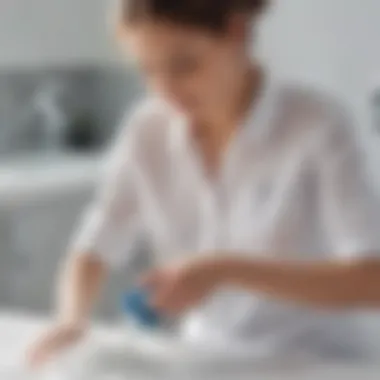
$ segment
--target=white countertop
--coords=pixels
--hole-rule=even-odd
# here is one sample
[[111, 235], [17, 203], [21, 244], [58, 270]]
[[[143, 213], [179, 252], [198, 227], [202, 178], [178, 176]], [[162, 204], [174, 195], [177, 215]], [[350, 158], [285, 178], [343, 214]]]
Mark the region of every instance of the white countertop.
[[[201, 373], [197, 371], [196, 376], [183, 372], [174, 372], [170, 377], [168, 371], [165, 378], [159, 371], [167, 368], [167, 363], [161, 358], [161, 368], [157, 367], [158, 361], [149, 366], [149, 354], [153, 354], [154, 350], [141, 352], [142, 345], [136, 345], [132, 337], [129, 337], [130, 344], [124, 346], [123, 359], [123, 376], [115, 370], [114, 377], [110, 377], [111, 362], [108, 369], [103, 373], [91, 373], [90, 368], [98, 368], [102, 366], [97, 355], [101, 344], [103, 350], [108, 346], [112, 350], [117, 350], [118, 344], [128, 335], [125, 330], [100, 326], [95, 327], [92, 334], [83, 345], [66, 357], [62, 363], [53, 365], [43, 373], [35, 374], [28, 373], [24, 367], [24, 357], [25, 349], [29, 344], [47, 324], [48, 320], [22, 315], [7, 314], [3, 313], [0, 317], [0, 376], [1, 380], [29, 380], [33, 379], [56, 380], [85, 380], [128, 379], [133, 380], [174, 379], [178, 380], [182, 378], [213, 379], [214, 377], [209, 372], [202, 377]], [[276, 365], [254, 366], [248, 371], [243, 371], [237, 366], [235, 372], [221, 372], [214, 378], [221, 379], [236, 379], [247, 380], [259, 376], [261, 380], [320, 380], [340, 378], [347, 380], [378, 380], [380, 375], [380, 365], [374, 366], [361, 367], [334, 365], [315, 365], [307, 364], [296, 366]], [[77, 377], [80, 366], [82, 365], [81, 376]], [[150, 347], [156, 346], [156, 354], [158, 349], [157, 342]], [[132, 347], [134, 347], [134, 352], [132, 355]], [[149, 346], [145, 344], [145, 349]]]
[[85, 155], [63, 154], [59, 155], [48, 155], [28, 156], [5, 159], [0, 162], [0, 202], [5, 203], [17, 201], [24, 199], [32, 199], [36, 197], [43, 197], [50, 194], [58, 194], [69, 191], [74, 191], [93, 186], [96, 182], [99, 176], [102, 155], [89, 154]]

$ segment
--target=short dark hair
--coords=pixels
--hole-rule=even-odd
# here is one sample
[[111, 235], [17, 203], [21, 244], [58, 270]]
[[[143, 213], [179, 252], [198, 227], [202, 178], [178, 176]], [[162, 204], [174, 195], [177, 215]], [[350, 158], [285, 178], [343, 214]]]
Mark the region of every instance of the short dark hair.
[[141, 21], [142, 20], [157, 20], [185, 26], [202, 28], [214, 32], [223, 32], [228, 24], [228, 20], [231, 15], [237, 13], [246, 14], [253, 17], [261, 13], [267, 8], [269, 0], [121, 0], [122, 21], [127, 24]]

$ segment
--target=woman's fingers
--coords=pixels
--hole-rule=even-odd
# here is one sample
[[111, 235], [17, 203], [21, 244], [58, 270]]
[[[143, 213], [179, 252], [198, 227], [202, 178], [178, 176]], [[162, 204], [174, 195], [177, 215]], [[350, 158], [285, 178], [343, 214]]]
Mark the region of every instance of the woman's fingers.
[[151, 299], [152, 306], [157, 309], [159, 310], [166, 311], [164, 312], [169, 311], [170, 307], [174, 300], [173, 297], [173, 292], [170, 286], [161, 286], [163, 287], [157, 289], [154, 293]]
[[50, 358], [64, 349], [69, 347], [79, 340], [82, 335], [81, 331], [77, 329], [61, 326], [57, 326], [47, 331], [31, 348], [28, 353], [28, 361], [29, 365], [33, 368], [38, 368], [46, 363]]
[[170, 273], [167, 273], [163, 270], [155, 270], [150, 272], [143, 276], [140, 282], [141, 286], [147, 289], [149, 293], [149, 302], [152, 307], [160, 311], [167, 312], [168, 301], [172, 300], [172, 289], [173, 283]]
[[42, 365], [49, 359], [54, 341], [57, 338], [52, 335], [52, 332], [49, 331], [46, 335], [42, 337], [32, 346], [27, 355], [28, 363], [33, 369], [37, 369]]
[[156, 270], [149, 272], [143, 276], [142, 277], [139, 282], [141, 286], [148, 289], [152, 288], [152, 289], [157, 287], [161, 282], [163, 276], [161, 272], [162, 271]]

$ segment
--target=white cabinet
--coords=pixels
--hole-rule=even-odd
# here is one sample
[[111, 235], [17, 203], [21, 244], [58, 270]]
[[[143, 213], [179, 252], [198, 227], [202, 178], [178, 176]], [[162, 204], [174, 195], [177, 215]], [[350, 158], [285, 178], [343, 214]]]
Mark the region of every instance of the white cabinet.
[[72, 196], [65, 196], [58, 199], [41, 200], [37, 203], [23, 204], [7, 213], [7, 247], [2, 260], [5, 261], [1, 265], [7, 273], [6, 280], [6, 303], [13, 307], [22, 309], [39, 311], [48, 309], [54, 292], [55, 276], [60, 262], [66, 249], [67, 244], [81, 210], [86, 202], [87, 194], [83, 193]]
[[107, 0], [0, 0], [0, 66], [4, 67], [39, 65], [89, 63], [109, 61], [113, 55], [112, 40], [107, 29]]
[[55, 284], [55, 275], [81, 211], [89, 200], [98, 176], [99, 159], [97, 156], [81, 157], [68, 156], [56, 157], [52, 156], [48, 159], [44, 157], [26, 157], [22, 159], [9, 161], [0, 165], [0, 306], [39, 311], [48, 309]]

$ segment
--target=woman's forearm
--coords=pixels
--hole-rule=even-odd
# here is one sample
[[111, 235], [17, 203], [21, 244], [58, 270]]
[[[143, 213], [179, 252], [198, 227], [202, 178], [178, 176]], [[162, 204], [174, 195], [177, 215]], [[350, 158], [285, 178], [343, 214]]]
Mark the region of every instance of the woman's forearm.
[[222, 262], [220, 271], [226, 282], [234, 286], [240, 287], [285, 301], [291, 301], [306, 305], [329, 308], [366, 307], [380, 307], [380, 260], [360, 260], [348, 262], [336, 261], [328, 261], [320, 263], [308, 263], [271, 261], [267, 260], [255, 261], [247, 259], [239, 259], [231, 258]]
[[71, 255], [62, 269], [58, 291], [57, 317], [61, 323], [82, 326], [86, 324], [88, 320], [93, 307], [99, 295], [102, 286], [105, 281], [107, 269], [103, 263], [96, 259], [95, 255], [89, 254]]

